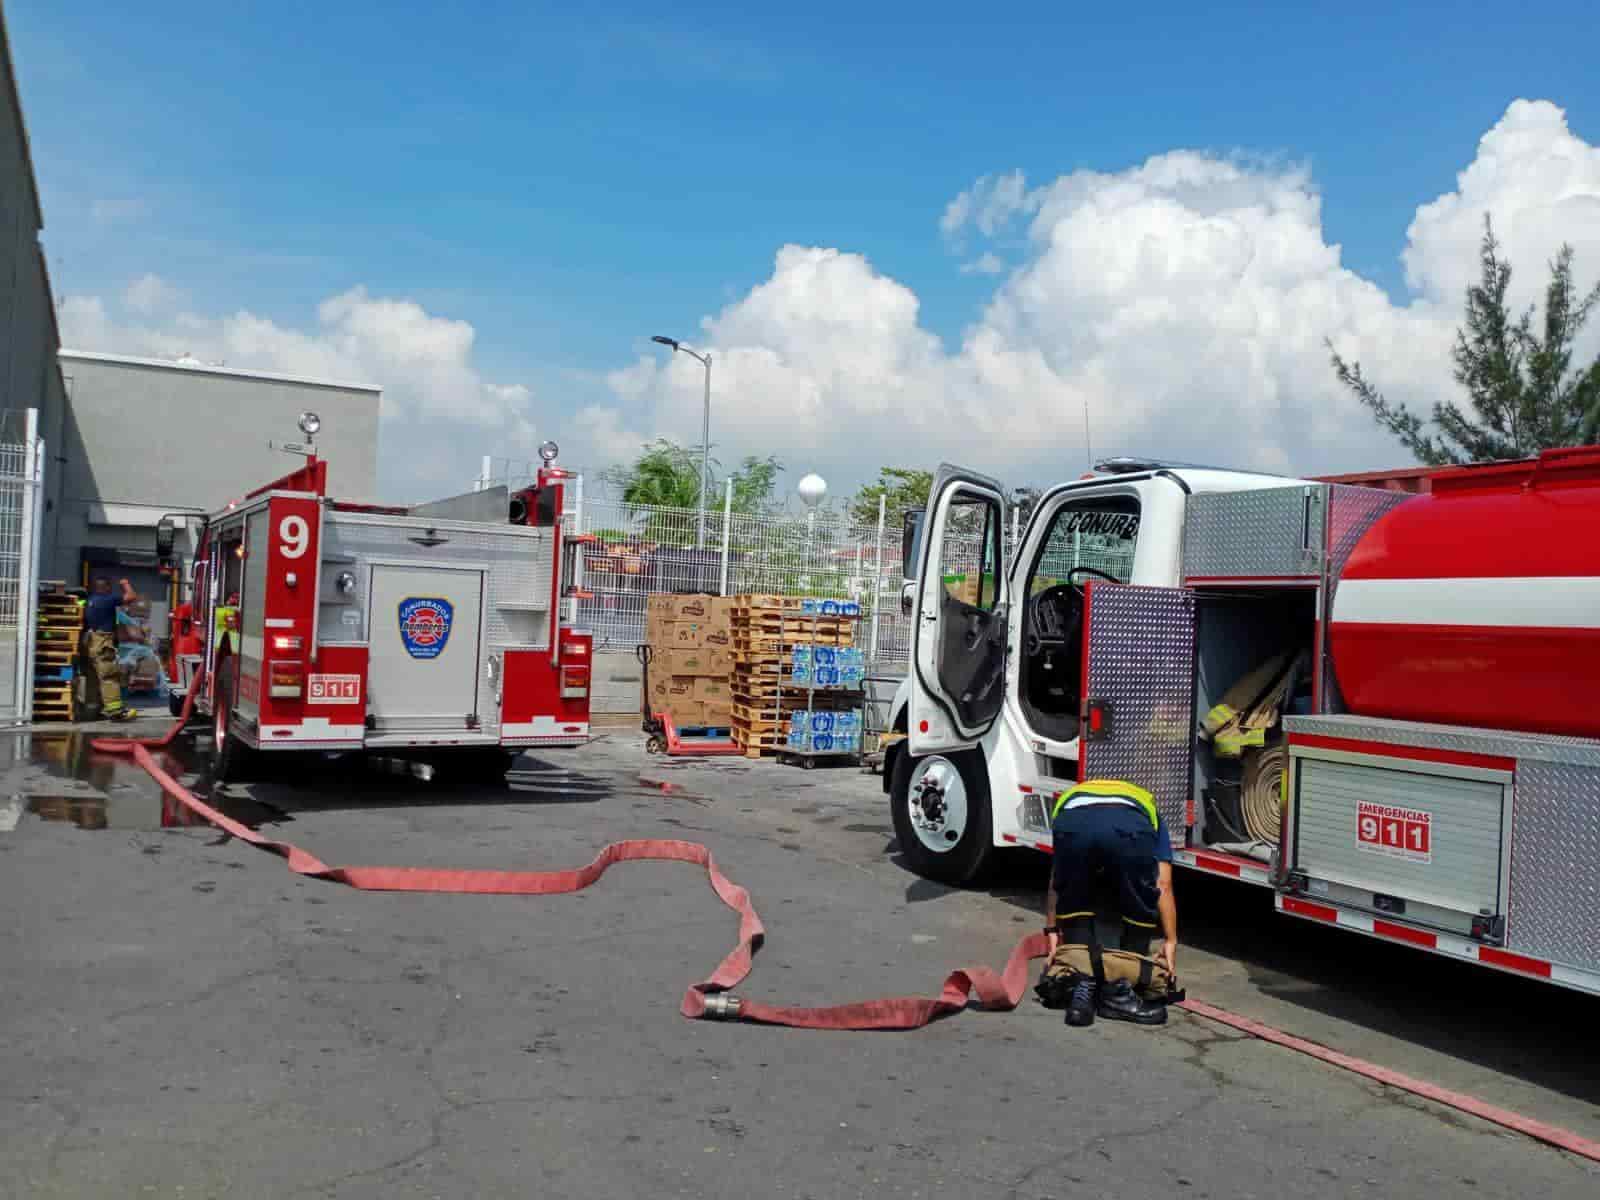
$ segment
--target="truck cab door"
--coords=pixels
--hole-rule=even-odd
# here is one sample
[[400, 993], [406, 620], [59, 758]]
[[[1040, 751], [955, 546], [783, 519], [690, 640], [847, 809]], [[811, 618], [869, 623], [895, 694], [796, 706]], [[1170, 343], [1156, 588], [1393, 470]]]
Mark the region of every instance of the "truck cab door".
[[942, 464], [935, 478], [917, 552], [915, 612], [913, 617], [908, 742], [912, 755], [955, 750], [976, 744], [992, 726], [1003, 706], [1008, 624], [1008, 584], [1003, 560], [1004, 493], [999, 482], [962, 468]]
[[1181, 845], [1193, 786], [1195, 659], [1196, 618], [1194, 593], [1188, 589], [1121, 585], [1097, 580], [1087, 583], [1083, 632], [1083, 679], [1079, 745], [1079, 780], [1108, 779], [1132, 783], [1151, 792], [1176, 844]]

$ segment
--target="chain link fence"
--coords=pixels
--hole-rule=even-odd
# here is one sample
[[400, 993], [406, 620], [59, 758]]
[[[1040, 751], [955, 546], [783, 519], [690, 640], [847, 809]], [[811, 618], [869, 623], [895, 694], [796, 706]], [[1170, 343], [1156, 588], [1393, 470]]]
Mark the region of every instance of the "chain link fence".
[[37, 436], [36, 412], [10, 410], [0, 416], [0, 724], [22, 724], [31, 719], [34, 633], [37, 608], [37, 580], [41, 527], [38, 508], [42, 482], [43, 442]]

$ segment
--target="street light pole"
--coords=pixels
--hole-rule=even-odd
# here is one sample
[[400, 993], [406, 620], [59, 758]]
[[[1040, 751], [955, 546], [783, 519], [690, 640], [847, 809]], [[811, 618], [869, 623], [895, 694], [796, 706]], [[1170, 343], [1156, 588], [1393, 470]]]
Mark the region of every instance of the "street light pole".
[[658, 335], [651, 338], [654, 342], [671, 347], [674, 353], [682, 352], [699, 361], [704, 367], [704, 388], [701, 471], [698, 506], [696, 549], [705, 549], [706, 505], [709, 486], [709, 432], [712, 356], [709, 352], [701, 354], [673, 339]]

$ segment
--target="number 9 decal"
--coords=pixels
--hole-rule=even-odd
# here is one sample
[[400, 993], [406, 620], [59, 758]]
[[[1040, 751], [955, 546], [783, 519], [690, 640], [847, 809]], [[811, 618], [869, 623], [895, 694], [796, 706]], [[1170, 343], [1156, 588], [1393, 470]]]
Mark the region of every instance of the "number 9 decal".
[[1373, 816], [1363, 816], [1360, 820], [1360, 839], [1366, 841], [1375, 842], [1379, 841], [1379, 821]]
[[283, 518], [279, 526], [280, 552], [283, 557], [289, 559], [297, 559], [305, 553], [309, 544], [309, 527], [305, 518], [297, 515], [290, 515]]

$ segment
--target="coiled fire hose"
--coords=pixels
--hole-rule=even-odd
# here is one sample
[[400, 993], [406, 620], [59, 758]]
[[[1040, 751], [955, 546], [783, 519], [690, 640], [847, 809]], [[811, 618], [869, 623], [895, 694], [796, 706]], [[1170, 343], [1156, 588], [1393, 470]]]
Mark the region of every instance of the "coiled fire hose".
[[1254, 841], [1278, 845], [1282, 827], [1282, 799], [1285, 773], [1288, 766], [1287, 748], [1281, 744], [1245, 754], [1243, 766], [1240, 806], [1246, 834]]
[[[685, 1016], [826, 1030], [910, 1030], [965, 1009], [971, 996], [983, 1010], [1014, 1010], [1028, 985], [1030, 960], [1047, 954], [1047, 938], [1038, 932], [1018, 941], [1001, 972], [979, 966], [951, 971], [937, 997], [894, 997], [826, 1007], [774, 1006], [727, 994], [748, 976], [766, 933], [746, 891], [722, 874], [707, 847], [685, 841], [648, 839], [609, 843], [587, 866], [568, 870], [533, 872], [370, 866], [331, 867], [292, 843], [271, 840], [201, 801], [160, 766], [149, 750], [169, 746], [189, 721], [204, 675], [195, 675], [180, 716], [162, 737], [150, 739], [97, 739], [91, 744], [101, 752], [128, 754], [174, 799], [231, 835], [283, 858], [293, 872], [363, 890], [474, 894], [552, 895], [577, 891], [592, 885], [615, 863], [633, 861], [681, 861], [701, 865], [720, 900], [739, 915], [739, 940], [710, 976], [686, 989], [679, 1011]], [[1196, 1014], [1349, 1071], [1460, 1110], [1595, 1161], [1600, 1161], [1600, 1142], [1341, 1053], [1192, 998], [1178, 1005]]]

